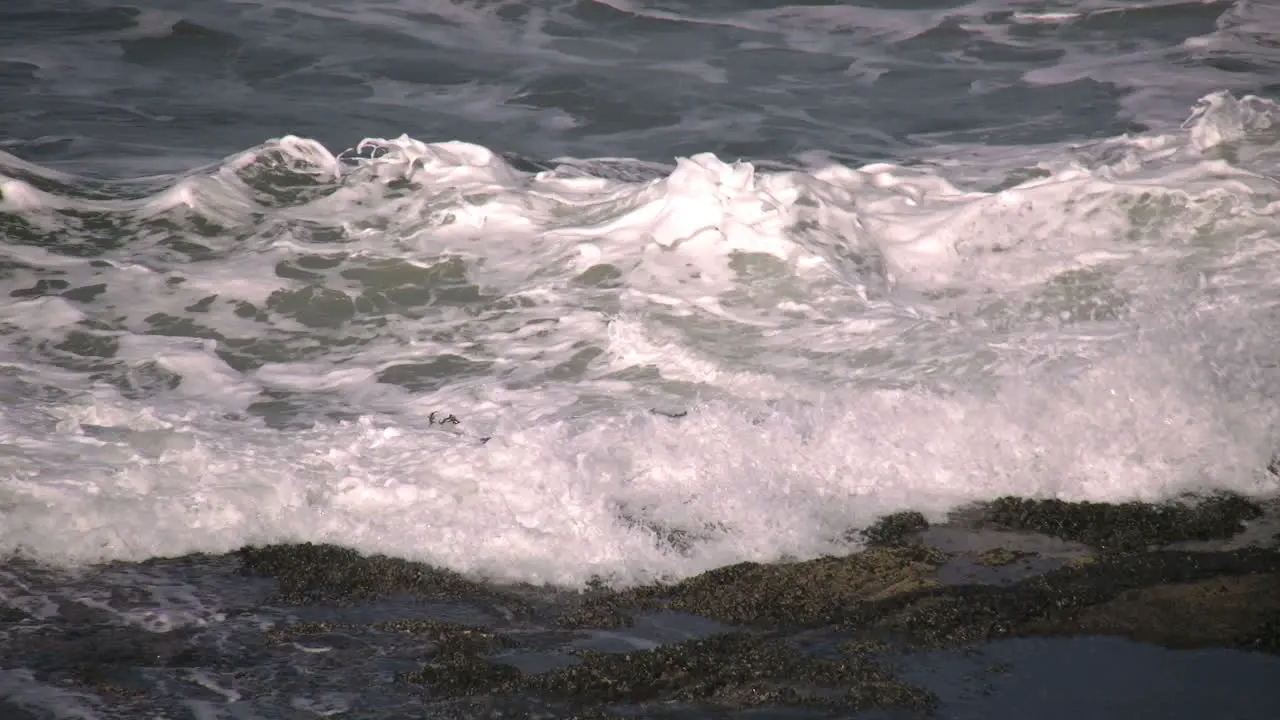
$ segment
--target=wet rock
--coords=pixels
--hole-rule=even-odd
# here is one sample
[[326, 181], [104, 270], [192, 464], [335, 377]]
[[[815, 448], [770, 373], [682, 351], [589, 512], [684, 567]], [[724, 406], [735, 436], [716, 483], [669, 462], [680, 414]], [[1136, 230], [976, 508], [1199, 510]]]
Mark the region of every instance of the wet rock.
[[587, 600], [560, 614], [555, 620], [555, 625], [560, 628], [571, 629], [581, 628], [610, 629], [629, 627], [635, 623], [630, 608], [620, 607], [617, 595], [610, 594]]
[[946, 564], [939, 569], [937, 578], [943, 585], [1007, 585], [1066, 566], [1079, 560], [1063, 557], [1043, 556], [1036, 553], [1000, 548], [996, 548], [976, 553], [958, 553]]
[[1090, 563], [1067, 567], [1006, 586], [955, 586], [903, 595], [851, 607], [840, 625], [855, 632], [891, 633], [921, 647], [937, 647], [976, 643], [1009, 636], [1107, 634], [1174, 647], [1241, 647], [1267, 643], [1269, 621], [1280, 608], [1280, 552], [1253, 549], [1221, 553], [1158, 552], [1098, 559]]
[[[856, 642], [894, 638], [914, 647], [944, 647], [984, 642], [1005, 637], [1088, 633], [1118, 635], [1171, 647], [1270, 647], [1275, 635], [1274, 619], [1280, 616], [1280, 551], [1255, 548], [1228, 552], [1161, 551], [1101, 556], [1000, 585], [965, 584], [942, 586], [936, 579], [939, 568], [950, 557], [923, 547], [871, 550], [844, 558], [827, 558], [786, 565], [741, 564], [708, 572], [675, 585], [636, 593], [643, 600], [660, 599], [667, 607], [735, 624], [770, 628], [833, 627], [856, 634]], [[1023, 559], [1017, 551], [996, 549], [969, 560], [1000, 564]]]
[[1243, 649], [1280, 654], [1280, 611], [1273, 611], [1270, 617], [1253, 632], [1240, 637], [1238, 643]]
[[1054, 500], [1037, 500], [1009, 497], [1001, 498], [985, 506], [978, 521], [979, 526], [1011, 530], [1029, 530], [1060, 538], [1078, 541], [1103, 551], [1134, 551], [1186, 541], [1228, 539], [1244, 529], [1243, 522], [1263, 516], [1263, 510], [1257, 503], [1237, 495], [1218, 494], [1193, 502], [1170, 503], [1158, 505], [1138, 503], [1111, 504]]
[[1005, 548], [994, 548], [974, 556], [973, 562], [986, 567], [1001, 567], [1010, 565], [1025, 558], [1034, 557], [1035, 553], [1024, 552]]
[[844, 557], [831, 557], [784, 565], [739, 564], [710, 571], [670, 587], [652, 590], [668, 599], [668, 607], [733, 624], [757, 626], [782, 626], [822, 624], [839, 618], [850, 605], [936, 586], [935, 572], [948, 557], [923, 546], [891, 549], [876, 549]]
[[158, 670], [209, 667], [218, 664], [217, 654], [192, 642], [192, 631], [183, 629], [165, 633], [156, 633], [129, 626], [74, 625], [62, 628], [51, 627], [23, 636], [20, 648], [21, 660], [10, 650], [11, 660], [35, 671], [37, 677], [47, 682], [76, 684], [121, 699], [138, 699], [154, 691], [145, 678], [145, 673]]
[[899, 547], [917, 542], [919, 534], [928, 529], [930, 525], [922, 513], [911, 511], [892, 514], [881, 518], [873, 525], [861, 531], [861, 535], [868, 547]]
[[151, 691], [141, 674], [132, 669], [94, 666], [89, 666], [80, 666], [74, 674], [75, 679], [98, 693], [111, 695], [118, 699], [144, 699]]
[[[1084, 547], [1038, 536], [949, 525], [930, 528], [920, 542], [783, 565], [739, 564], [668, 585], [614, 591], [602, 583], [579, 592], [482, 584], [419, 564], [319, 544], [246, 548], [232, 557], [195, 556], [140, 564], [148, 577], [181, 577], [183, 584], [242, 587], [224, 600], [225, 618], [215, 631], [203, 625], [157, 633], [120, 625], [118, 614], [67, 601], [49, 618], [18, 618], [0, 652], [16, 667], [30, 668], [38, 682], [95, 693], [116, 717], [144, 717], [163, 712], [184, 682], [200, 699], [217, 692], [189, 679], [202, 672], [246, 699], [320, 695], [334, 680], [353, 696], [351, 711], [362, 717], [534, 717], [701, 716], [739, 711], [812, 708], [842, 716], [872, 706], [917, 719], [932, 707], [933, 695], [895, 679], [890, 672], [903, 650], [941, 648], [982, 651], [984, 642], [1009, 637], [1109, 635], [1176, 648], [1223, 647], [1280, 654], [1280, 548], [1260, 548], [1105, 552], [1079, 558]], [[751, 628], [682, 624], [671, 632], [656, 632], [651, 611], [679, 611]], [[65, 593], [66, 577], [12, 564], [30, 588]], [[153, 596], [108, 586], [113, 609], [147, 606]], [[497, 612], [471, 612], [476, 603], [525, 608], [519, 618]], [[924, 544], [943, 531], [969, 534], [939, 550]], [[279, 608], [279, 602], [357, 604], [353, 607]], [[564, 628], [613, 628], [633, 623], [633, 631], [584, 633]], [[1272, 530], [1257, 520], [1249, 528], [1264, 545]], [[970, 573], [1000, 574], [999, 584], [983, 584]], [[261, 617], [271, 617], [282, 626], [263, 632]], [[239, 573], [269, 576], [277, 581], [247, 581]], [[284, 625], [298, 615], [321, 621]], [[274, 585], [279, 595], [263, 602]]]
[[335, 546], [306, 543], [297, 545], [277, 545], [258, 548], [248, 547], [238, 551], [244, 573], [273, 577], [279, 582], [278, 601], [298, 605], [322, 603], [344, 606], [362, 600], [408, 594], [418, 599], [453, 601], [463, 599], [500, 597], [508, 608], [525, 609], [521, 600], [503, 596], [492, 588], [464, 578], [459, 574], [418, 563], [379, 555], [365, 557], [353, 550]]
[[393, 620], [369, 623], [304, 622], [267, 633], [269, 641], [280, 644], [305, 640], [360, 653], [364, 647], [378, 647], [386, 654], [403, 643], [379, 641], [378, 635], [412, 636], [413, 643], [428, 660], [420, 670], [397, 675], [399, 681], [426, 685], [432, 693], [444, 696], [462, 696], [480, 693], [503, 685], [520, 677], [519, 671], [514, 667], [487, 661], [483, 657], [521, 646], [512, 637], [477, 627], [424, 620]]
[[619, 654], [585, 652], [579, 664], [525, 677], [510, 677], [511, 668], [497, 670], [462, 657], [431, 665], [405, 678], [430, 685], [436, 692], [469, 694], [484, 693], [530, 693], [569, 703], [578, 709], [599, 710], [615, 704], [638, 705], [685, 703], [729, 709], [741, 709], [777, 705], [830, 707], [853, 710], [874, 707], [929, 709], [936, 700], [930, 693], [901, 683], [880, 668], [866, 661], [829, 661], [803, 654], [781, 641], [757, 635], [738, 633], [688, 641], [655, 649]]
[[517, 682], [522, 674], [518, 669], [509, 665], [494, 663], [475, 656], [462, 653], [442, 654], [418, 671], [397, 676], [401, 681], [426, 685], [435, 696], [471, 696], [489, 693]]
[[1280, 572], [1248, 575], [1219, 577], [1179, 584], [1164, 584], [1124, 591], [1105, 602], [1027, 622], [1020, 631], [1033, 634], [1089, 634], [1122, 636], [1175, 648], [1191, 647], [1234, 646], [1248, 643], [1250, 637], [1260, 637], [1266, 634], [1264, 626], [1280, 607]]
[[433, 642], [438, 652], [447, 654], [462, 653], [492, 653], [519, 645], [506, 636], [477, 627], [425, 620], [392, 620], [368, 623], [303, 622], [268, 633], [268, 638], [276, 642], [286, 642], [302, 637], [335, 634], [378, 632], [420, 636]]
[[427, 717], [437, 720], [474, 720], [479, 717], [491, 720], [526, 720], [533, 718], [548, 720], [618, 720], [619, 716], [604, 710], [574, 709], [561, 702], [548, 701], [537, 697], [469, 696], [434, 702]]
[[671, 646], [619, 655], [587, 653], [582, 664], [527, 678], [522, 685], [528, 689], [591, 704], [634, 704], [679, 701], [737, 709], [776, 705], [814, 705], [854, 709], [874, 707], [930, 708], [935, 700], [931, 694], [899, 682], [875, 665], [863, 662], [832, 662], [801, 654], [784, 643], [756, 635], [738, 633], [690, 641]]
[[890, 644], [881, 640], [864, 638], [856, 638], [842, 644], [841, 651], [850, 656], [855, 657], [867, 657], [891, 652], [893, 648]]
[[520, 671], [513, 666], [492, 662], [483, 658], [482, 654], [491, 654], [504, 644], [500, 638], [478, 630], [464, 629], [438, 630], [434, 633], [440, 648], [427, 664], [417, 671], [398, 675], [397, 680], [425, 685], [437, 696], [467, 696], [480, 694], [516, 681], [521, 677]]

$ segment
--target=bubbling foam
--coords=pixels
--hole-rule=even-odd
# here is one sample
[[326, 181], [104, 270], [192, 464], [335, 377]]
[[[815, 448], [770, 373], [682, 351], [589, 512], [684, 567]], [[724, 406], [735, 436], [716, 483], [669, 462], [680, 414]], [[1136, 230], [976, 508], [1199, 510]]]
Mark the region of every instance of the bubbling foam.
[[[1263, 470], [1273, 446], [1275, 411], [1240, 392], [1257, 387], [1233, 345], [1237, 377], [1219, 377], [1200, 350], [1154, 343], [1092, 362], [1086, 370], [1063, 376], [1051, 368], [951, 392], [916, 389], [813, 389], [771, 402], [713, 401], [692, 406], [683, 418], [627, 412], [529, 423], [507, 417], [497, 396], [456, 427], [402, 417], [369, 418], [286, 433], [253, 432], [211, 411], [170, 400], [168, 409], [141, 409], [111, 393], [97, 392], [66, 409], [53, 433], [21, 439], [27, 455], [5, 484], [3, 502], [14, 510], [0, 532], [0, 546], [23, 548], [39, 558], [64, 563], [148, 557], [193, 551], [228, 551], [247, 543], [332, 542], [424, 561], [495, 579], [579, 585], [599, 575], [621, 584], [682, 577], [725, 563], [810, 556], [849, 548], [846, 533], [885, 513], [912, 508], [937, 518], [958, 505], [1006, 494], [1096, 501], [1159, 500], [1190, 491], [1276, 492], [1280, 484]], [[69, 468], [63, 455], [72, 447], [80, 459]]]
[[957, 506], [1006, 494], [1093, 500], [1165, 499], [1187, 491], [1276, 492], [1276, 478], [1264, 472], [1275, 443], [1274, 274], [1280, 270], [1274, 227], [1280, 199], [1270, 103], [1214, 94], [1179, 133], [1118, 138], [1070, 149], [1041, 149], [1034, 164], [1005, 168], [1011, 177], [986, 188], [930, 167], [822, 165], [807, 171], [769, 171], [699, 153], [664, 169], [623, 160], [572, 161], [527, 172], [480, 145], [378, 139], [336, 156], [312, 140], [286, 137], [182, 176], [146, 181], [162, 189], [88, 184], [0, 158], [8, 239], [0, 305], [0, 547], [68, 565], [278, 542], [335, 542], [495, 578], [578, 586], [597, 576], [622, 584], [681, 577], [730, 562], [812, 556], [853, 547], [848, 534], [887, 512], [911, 508], [939, 517]]

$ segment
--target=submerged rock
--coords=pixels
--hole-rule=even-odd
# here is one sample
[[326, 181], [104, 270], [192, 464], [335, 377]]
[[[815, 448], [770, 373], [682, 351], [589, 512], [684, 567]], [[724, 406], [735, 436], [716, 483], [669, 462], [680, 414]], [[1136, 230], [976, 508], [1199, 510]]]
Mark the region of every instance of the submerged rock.
[[978, 553], [973, 559], [973, 563], [987, 567], [1004, 567], [1029, 557], [1034, 557], [1036, 553], [1032, 553], [1000, 547]]
[[874, 707], [925, 710], [934, 706], [932, 694], [901, 682], [866, 659], [827, 661], [799, 651], [783, 641], [755, 634], [732, 633], [651, 649], [618, 654], [582, 651], [580, 663], [537, 674], [521, 676], [512, 669], [460, 654], [434, 659], [424, 670], [402, 676], [407, 681], [425, 684], [437, 695], [531, 694], [581, 710], [597, 710], [617, 704], [646, 706], [685, 703], [733, 710], [777, 705], [815, 706], [853, 710]]
[[[936, 706], [933, 694], [895, 679], [884, 662], [916, 649], [981, 648], [990, 641], [1014, 637], [1107, 635], [1174, 648], [1221, 647], [1280, 653], [1280, 547], [1205, 551], [1149, 549], [1154, 545], [1230, 536], [1260, 511], [1242, 497], [1218, 496], [1194, 505], [1118, 505], [1003, 499], [982, 508], [976, 522], [930, 528], [915, 512], [890, 516], [863, 533], [870, 549], [849, 555], [778, 564], [739, 563], [674, 583], [620, 590], [599, 585], [577, 593], [525, 588], [499, 588], [416, 563], [319, 545], [248, 548], [238, 554], [245, 572], [277, 578], [280, 600], [291, 603], [348, 603], [382, 597], [519, 606], [520, 621], [509, 615], [494, 628], [402, 619], [360, 624], [308, 623], [270, 633], [279, 641], [307, 634], [345, 659], [363, 657], [370, 647], [412, 658], [417, 668], [396, 673], [399, 685], [423, 688], [435, 712], [510, 716], [605, 717], [617, 712], [672, 713], [806, 707], [841, 713], [880, 707], [920, 718]], [[593, 633], [625, 638], [632, 621], [656, 610], [683, 612], [729, 624], [712, 635], [628, 651], [600, 652]], [[1000, 583], [978, 583], [954, 572], [956, 564], [1002, 572]], [[975, 542], [949, 544], [949, 553], [928, 545], [932, 537], [970, 533]], [[1087, 543], [1063, 550], [1043, 534]]]
[[585, 653], [582, 664], [531, 677], [521, 682], [522, 687], [589, 704], [672, 702], [697, 702], [734, 709], [776, 705], [813, 705], [855, 710], [869, 707], [927, 709], [935, 703], [932, 694], [902, 683], [874, 664], [863, 661], [827, 661], [800, 652], [783, 642], [754, 634], [734, 633], [628, 654]]
[[1166, 551], [1099, 559], [1089, 563], [1066, 567], [1007, 586], [951, 586], [852, 607], [840, 626], [853, 631], [892, 634], [915, 646], [936, 647], [975, 643], [1004, 637], [1091, 634], [1116, 635], [1170, 647], [1255, 647], [1257, 638], [1267, 635], [1266, 623], [1280, 611], [1280, 552], [1254, 549], [1230, 552], [1208, 553]]
[[271, 631], [267, 635], [268, 639], [277, 642], [289, 641], [302, 637], [330, 634], [373, 632], [389, 633], [413, 636], [432, 641], [437, 652], [445, 654], [458, 654], [491, 653], [518, 646], [510, 637], [478, 627], [427, 620], [389, 620], [368, 623], [306, 622], [295, 624], [283, 629]]
[[1266, 650], [1275, 638], [1274, 622], [1280, 619], [1280, 572], [1219, 576], [1182, 583], [1160, 584], [1124, 591], [1101, 603], [1055, 613], [1027, 622], [1021, 630], [1026, 634], [1087, 634], [1121, 636], [1174, 648], [1225, 647]]

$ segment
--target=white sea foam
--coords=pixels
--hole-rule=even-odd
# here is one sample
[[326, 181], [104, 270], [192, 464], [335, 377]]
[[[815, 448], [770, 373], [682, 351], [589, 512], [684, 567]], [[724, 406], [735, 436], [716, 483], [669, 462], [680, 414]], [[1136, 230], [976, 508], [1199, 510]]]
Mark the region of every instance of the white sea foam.
[[[1212, 95], [1179, 133], [1121, 138], [1052, 152], [1002, 189], [980, 189], [956, 173], [884, 164], [775, 173], [703, 154], [684, 159], [656, 177], [644, 163], [565, 160], [556, 170], [523, 173], [480, 145], [375, 139], [341, 159], [309, 140], [287, 137], [173, 181], [147, 198], [87, 199], [8, 177], [5, 210], [37, 229], [4, 251], [14, 264], [1, 284], [0, 547], [66, 565], [290, 541], [334, 542], [501, 579], [578, 585], [598, 575], [622, 584], [686, 575], [734, 561], [805, 557], [848, 547], [847, 534], [885, 513], [912, 507], [937, 517], [960, 505], [1005, 494], [1095, 500], [1160, 500], [1190, 491], [1276, 492], [1278, 481], [1264, 470], [1276, 443], [1275, 291], [1280, 190], [1269, 102]], [[84, 254], [37, 242], [48, 231], [97, 246]]]

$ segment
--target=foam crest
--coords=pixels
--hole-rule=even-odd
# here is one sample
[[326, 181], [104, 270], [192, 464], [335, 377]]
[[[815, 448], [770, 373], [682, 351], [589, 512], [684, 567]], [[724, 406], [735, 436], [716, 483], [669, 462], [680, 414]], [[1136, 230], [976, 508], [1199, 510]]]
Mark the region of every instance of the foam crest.
[[705, 231], [719, 236], [711, 241], [713, 245], [723, 245], [729, 250], [757, 251], [771, 249], [769, 245], [760, 243], [761, 236], [780, 236], [783, 228], [776, 208], [771, 206], [767, 188], [758, 186], [753, 167], [744, 163], [726, 164], [709, 155], [697, 155], [692, 158], [679, 160], [675, 170], [666, 180], [667, 199], [654, 220], [651, 232], [656, 243], [668, 248], [680, 243], [693, 242]]
[[1004, 493], [1092, 500], [1164, 499], [1189, 490], [1277, 491], [1265, 468], [1274, 449], [1280, 379], [1272, 360], [1279, 200], [1272, 106], [1257, 98], [1211, 95], [1182, 129], [1008, 156], [990, 184], [964, 177], [966, 166], [878, 164], [779, 170], [698, 153], [663, 167], [625, 159], [567, 160], [531, 171], [478, 144], [376, 138], [338, 155], [311, 140], [288, 136], [170, 179], [149, 195], [62, 177], [62, 187], [24, 176], [34, 202], [6, 204], [0, 381], [7, 412], [0, 415], [0, 547], [69, 565], [286, 541], [335, 542], [501, 579], [579, 586], [598, 574], [620, 584], [687, 575], [730, 562], [811, 556], [850, 548], [849, 534], [882, 514], [911, 507], [935, 515]]
[[[980, 280], [984, 271], [1036, 252], [1034, 263], [1047, 251], [1062, 256], [1058, 268], [1024, 275], [1032, 283], [1107, 248], [1132, 225], [1131, 207], [1159, 193], [1182, 207], [1221, 205], [1212, 196], [1235, 193], [1266, 197], [1274, 189], [1269, 178], [1202, 156], [1214, 147], [1262, 134], [1272, 121], [1272, 107], [1257, 97], [1234, 98], [1221, 92], [1207, 97], [1188, 123], [1184, 139], [1155, 135], [1100, 144], [1108, 158], [1099, 166], [1062, 165], [1037, 178], [992, 193], [961, 189], [934, 173], [884, 164], [855, 169], [832, 165], [808, 173], [759, 171], [747, 163], [726, 163], [707, 153], [679, 160], [663, 181], [625, 182], [584, 175], [570, 167], [533, 174], [519, 172], [485, 147], [461, 142], [424, 143], [405, 136], [392, 140], [366, 140], [351, 157], [334, 156], [313, 141], [287, 137], [233, 158], [211, 175], [193, 175], [140, 205], [143, 218], [186, 207], [225, 227], [242, 227], [256, 212], [276, 206], [282, 212], [272, 223], [277, 243], [297, 243], [299, 238], [285, 223], [297, 220], [339, 225], [371, 251], [387, 240], [434, 255], [442, 251], [486, 255], [494, 273], [521, 264], [560, 265], [581, 271], [600, 261], [643, 270], [643, 277], [662, 284], [664, 294], [682, 283], [720, 293], [732, 279], [727, 262], [734, 253], [766, 253], [787, 262], [825, 261], [833, 272], [863, 286], [884, 273], [920, 285]], [[286, 209], [254, 188], [282, 171], [313, 186], [289, 201]], [[991, 283], [1015, 282], [1022, 268], [996, 268]], [[1243, 184], [1235, 192], [1221, 180], [1232, 174]], [[495, 245], [497, 236], [523, 241]], [[1153, 177], [1148, 170], [1159, 162], [1165, 167]]]
[[16, 179], [5, 179], [0, 185], [0, 207], [9, 212], [25, 212], [52, 207], [56, 207], [60, 204], [53, 194], [44, 192], [30, 184]]
[[1277, 105], [1273, 102], [1254, 96], [1247, 96], [1238, 100], [1226, 92], [1218, 92], [1205, 97], [1197, 105], [1194, 112], [1185, 125], [1189, 131], [1190, 143], [1193, 148], [1202, 152], [1224, 144], [1238, 142], [1247, 138], [1261, 136], [1276, 125]]
[[[506, 580], [578, 585], [599, 574], [623, 584], [686, 575], [728, 562], [814, 555], [846, 546], [845, 532], [863, 526], [880, 514], [912, 507], [936, 517], [960, 504], [1008, 493], [1096, 501], [1157, 500], [1185, 491], [1275, 492], [1280, 484], [1263, 470], [1270, 452], [1275, 412], [1258, 400], [1241, 402], [1223, 390], [1192, 347], [1153, 345], [1101, 359], [1083, 373], [1062, 378], [1040, 373], [948, 393], [915, 390], [808, 390], [767, 406], [723, 400], [697, 406], [685, 418], [624, 414], [505, 427], [485, 444], [443, 430], [369, 419], [291, 434], [231, 434], [209, 413], [143, 417], [109, 394], [97, 393], [78, 419], [43, 442], [77, 442], [87, 427], [132, 429], [122, 436], [97, 431], [97, 444], [82, 447], [86, 459], [57, 481], [7, 483], [4, 502], [24, 510], [0, 531], [0, 546], [24, 548], [41, 559], [70, 562], [232, 549], [241, 544], [287, 541], [337, 542]], [[188, 437], [144, 452], [136, 447], [141, 432], [173, 433]]]

